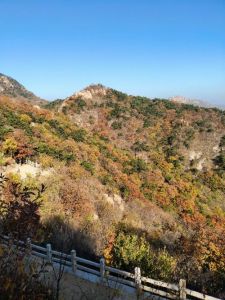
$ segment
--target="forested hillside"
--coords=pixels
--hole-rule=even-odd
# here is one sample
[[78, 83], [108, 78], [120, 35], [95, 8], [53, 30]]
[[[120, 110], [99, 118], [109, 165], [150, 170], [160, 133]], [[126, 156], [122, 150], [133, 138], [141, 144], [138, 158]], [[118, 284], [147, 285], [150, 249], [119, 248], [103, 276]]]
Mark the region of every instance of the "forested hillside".
[[24, 86], [14, 79], [4, 74], [0, 73], [0, 96], [6, 96], [22, 101], [20, 100], [24, 101], [24, 100], [29, 102], [38, 104], [42, 105], [43, 104], [48, 102], [38, 97], [34, 94], [26, 89]]
[[187, 279], [189, 286], [205, 293], [220, 296], [224, 294], [225, 262], [225, 112], [215, 108], [203, 108], [174, 102], [164, 99], [151, 99], [128, 95], [100, 85], [94, 85], [66, 99], [48, 103], [45, 108], [5, 96], [0, 96], [0, 170], [9, 179], [4, 190], [4, 201], [9, 201], [13, 184], [17, 183], [32, 190], [45, 184], [42, 196], [39, 227], [34, 237], [40, 242], [51, 241], [54, 246], [65, 251], [76, 248], [79, 253], [93, 258], [104, 255], [108, 263], [115, 266], [133, 270], [134, 266], [140, 266], [146, 276], [172, 282], [182, 277]]

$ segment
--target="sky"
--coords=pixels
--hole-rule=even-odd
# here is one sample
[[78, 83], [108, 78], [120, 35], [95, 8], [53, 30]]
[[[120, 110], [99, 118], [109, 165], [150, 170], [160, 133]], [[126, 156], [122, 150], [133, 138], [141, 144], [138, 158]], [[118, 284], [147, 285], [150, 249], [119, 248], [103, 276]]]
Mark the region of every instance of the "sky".
[[178, 95], [190, 98], [206, 100], [214, 104], [225, 104], [225, 0], [0, 0], [0, 72], [15, 78], [27, 88], [42, 98], [49, 99], [64, 98], [90, 84], [97, 83], [123, 91], [129, 94], [165, 98]]

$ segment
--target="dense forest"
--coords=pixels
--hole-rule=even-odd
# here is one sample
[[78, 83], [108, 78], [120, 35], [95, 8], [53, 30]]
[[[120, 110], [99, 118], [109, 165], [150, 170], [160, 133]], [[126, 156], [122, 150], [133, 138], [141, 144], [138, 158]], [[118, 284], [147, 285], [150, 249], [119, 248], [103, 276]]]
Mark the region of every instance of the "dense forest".
[[132, 271], [135, 266], [140, 266], [144, 275], [173, 283], [184, 277], [189, 287], [202, 292], [220, 297], [225, 295], [225, 128], [225, 111], [214, 108], [204, 108], [186, 104], [177, 103], [164, 99], [150, 99], [143, 97], [128, 95], [96, 84], [66, 99], [39, 105], [30, 103], [7, 96], [0, 96], [0, 170], [7, 178], [1, 190], [1, 203], [8, 203], [11, 210], [15, 196], [15, 188], [19, 191], [39, 191], [40, 200], [33, 209], [35, 217], [27, 222], [28, 217], [33, 215], [26, 208], [23, 196], [18, 199], [25, 211], [13, 206], [15, 218], [1, 228], [6, 233], [13, 233], [20, 238], [25, 238], [28, 234], [39, 243], [49, 241], [58, 249], [65, 251], [75, 248], [79, 254], [93, 259], [104, 255], [108, 264]]

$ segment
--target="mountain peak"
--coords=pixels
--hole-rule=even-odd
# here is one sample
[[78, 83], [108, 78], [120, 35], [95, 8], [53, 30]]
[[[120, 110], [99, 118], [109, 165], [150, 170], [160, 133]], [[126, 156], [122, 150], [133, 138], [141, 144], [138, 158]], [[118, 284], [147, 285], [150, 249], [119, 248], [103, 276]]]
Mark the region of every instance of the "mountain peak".
[[69, 99], [73, 99], [78, 98], [80, 97], [84, 99], [91, 100], [96, 98], [100, 98], [101, 97], [106, 96], [106, 95], [108, 91], [110, 89], [106, 87], [101, 84], [92, 84], [88, 86], [80, 91], [75, 93], [71, 96], [70, 95]]
[[0, 73], [0, 96], [2, 95], [7, 96], [11, 98], [16, 98], [22, 100], [33, 102], [40, 104], [46, 102], [35, 95], [31, 92], [27, 90], [24, 86], [17, 81], [11, 77], [4, 74]]
[[92, 84], [88, 85], [85, 89], [84, 87], [84, 90], [97, 90], [102, 89], [106, 90], [109, 89], [100, 83], [96, 83], [98, 84]]
[[[0, 93], [3, 94], [9, 94], [12, 96], [18, 96], [18, 92], [21, 93], [27, 92], [26, 91], [25, 87], [18, 82], [14, 79], [4, 74], [0, 73]], [[29, 96], [31, 96], [32, 93], [29, 92]]]

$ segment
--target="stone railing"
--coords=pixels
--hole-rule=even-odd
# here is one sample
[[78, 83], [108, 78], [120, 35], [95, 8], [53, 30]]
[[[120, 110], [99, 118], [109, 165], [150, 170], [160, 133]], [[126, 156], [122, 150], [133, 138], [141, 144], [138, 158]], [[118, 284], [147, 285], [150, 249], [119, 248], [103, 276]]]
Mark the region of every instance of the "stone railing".
[[[112, 282], [116, 283], [117, 288], [129, 291], [129, 292], [150, 295], [152, 299], [175, 299], [184, 300], [188, 299], [215, 300], [220, 300], [220, 299], [191, 290], [186, 287], [186, 281], [181, 278], [178, 284], [172, 284], [142, 276], [140, 268], [136, 267], [132, 273], [105, 265], [105, 258], [101, 258], [99, 262], [96, 262], [82, 258], [76, 255], [76, 251], [72, 250], [70, 254], [59, 252], [52, 249], [51, 244], [47, 244], [46, 247], [40, 246], [32, 243], [28, 238], [26, 242], [20, 241], [14, 241], [15, 245], [19, 245], [19, 249], [29, 250], [28, 253], [34, 257], [40, 258], [51, 264], [60, 265], [65, 265], [65, 272], [70, 272], [75, 276], [79, 276], [91, 281], [104, 284], [106, 283], [113, 286]], [[2, 243], [7, 244], [10, 239], [8, 236], [1, 236]]]

